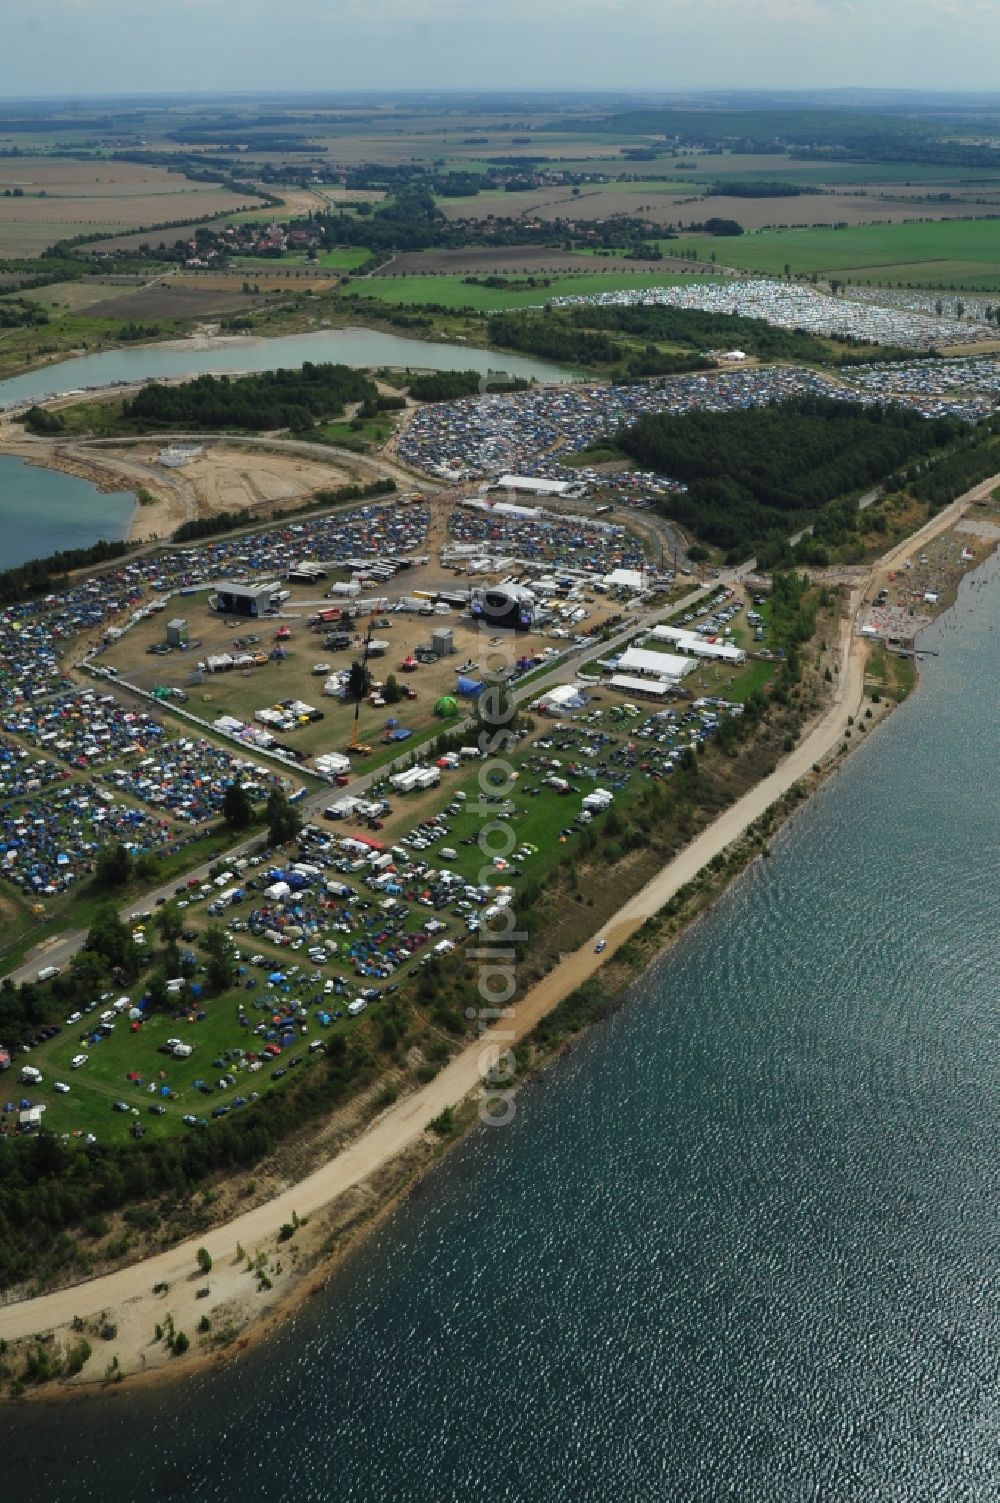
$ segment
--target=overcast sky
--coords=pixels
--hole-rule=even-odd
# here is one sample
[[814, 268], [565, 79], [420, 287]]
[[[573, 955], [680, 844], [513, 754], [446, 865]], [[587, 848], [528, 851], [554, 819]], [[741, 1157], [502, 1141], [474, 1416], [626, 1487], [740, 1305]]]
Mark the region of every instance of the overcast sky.
[[377, 88], [540, 88], [593, 89], [799, 88], [848, 85], [982, 90], [997, 88], [996, 58], [1000, 49], [1000, 0], [492, 0], [159, 0], [0, 0], [3, 43], [0, 95]]

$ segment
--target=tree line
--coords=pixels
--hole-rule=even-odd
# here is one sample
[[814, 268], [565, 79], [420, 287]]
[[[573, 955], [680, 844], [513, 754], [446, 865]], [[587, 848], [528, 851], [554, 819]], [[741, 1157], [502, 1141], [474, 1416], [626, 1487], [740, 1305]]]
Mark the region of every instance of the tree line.
[[[828, 344], [803, 331], [776, 328], [762, 319], [654, 304], [592, 306], [586, 305], [493, 315], [487, 323], [491, 344], [578, 366], [618, 364], [623, 374], [652, 375], [712, 367], [702, 354], [705, 349], [738, 347], [764, 361], [785, 360], [829, 365], [841, 359]], [[617, 334], [646, 341], [642, 353], [612, 337]], [[679, 351], [656, 350], [657, 342], [681, 347]]]
[[0, 572], [0, 604], [12, 604], [19, 601], [49, 594], [65, 586], [69, 571], [122, 558], [131, 550], [128, 542], [102, 540], [88, 547], [60, 551], [40, 559], [32, 560]]
[[409, 394], [417, 400], [428, 402], [448, 401], [475, 394], [481, 390], [510, 392], [527, 390], [530, 384], [522, 378], [508, 379], [486, 378], [477, 370], [435, 372], [413, 377], [409, 385]]

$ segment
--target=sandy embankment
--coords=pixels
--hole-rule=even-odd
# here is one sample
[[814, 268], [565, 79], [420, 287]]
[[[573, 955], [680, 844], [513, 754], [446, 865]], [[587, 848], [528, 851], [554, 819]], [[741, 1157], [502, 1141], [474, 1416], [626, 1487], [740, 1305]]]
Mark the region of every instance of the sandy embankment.
[[[281, 1226], [296, 1217], [317, 1216], [347, 1193], [369, 1185], [375, 1175], [424, 1140], [428, 1122], [478, 1089], [492, 1058], [529, 1033], [543, 1016], [598, 969], [716, 855], [733, 843], [785, 792], [840, 748], [849, 719], [862, 705], [867, 643], [854, 635], [858, 605], [898, 563], [955, 523], [968, 503], [990, 493], [996, 477], [946, 509], [912, 537], [889, 552], [854, 591], [840, 630], [834, 700], [797, 746], [771, 774], [724, 813], [620, 909], [604, 929], [608, 948], [598, 957], [590, 942], [566, 957], [516, 1004], [515, 1016], [457, 1055], [432, 1082], [394, 1104], [350, 1146], [297, 1184], [236, 1219], [133, 1266], [82, 1284], [0, 1309], [0, 1334], [9, 1341], [52, 1330], [68, 1342], [74, 1317], [93, 1318], [105, 1312], [118, 1327], [116, 1339], [90, 1361], [86, 1378], [98, 1378], [111, 1353], [116, 1355], [126, 1375], [162, 1366], [183, 1367], [152, 1339], [154, 1327], [168, 1307], [178, 1328], [193, 1333], [201, 1316], [222, 1308], [238, 1327], [259, 1318], [295, 1291], [297, 1282], [276, 1239]], [[238, 1245], [254, 1255], [259, 1249], [281, 1259], [285, 1272], [272, 1278], [274, 1288], [261, 1294], [237, 1255]], [[206, 1280], [195, 1272], [199, 1246], [207, 1248], [215, 1266]], [[153, 1293], [154, 1284], [170, 1284], [169, 1298]], [[211, 1297], [199, 1302], [195, 1292], [207, 1282]]]
[[0, 429], [0, 451], [35, 465], [84, 478], [102, 492], [136, 491], [148, 498], [135, 508], [128, 536], [133, 543], [167, 539], [185, 521], [248, 508], [252, 516], [299, 506], [311, 501], [317, 491], [363, 481], [387, 468], [372, 460], [354, 461], [353, 456], [331, 450], [327, 459], [318, 445], [316, 455], [304, 454], [271, 438], [245, 442], [206, 440], [204, 453], [177, 470], [156, 464], [156, 455], [164, 445], [156, 442], [116, 447], [35, 439]]

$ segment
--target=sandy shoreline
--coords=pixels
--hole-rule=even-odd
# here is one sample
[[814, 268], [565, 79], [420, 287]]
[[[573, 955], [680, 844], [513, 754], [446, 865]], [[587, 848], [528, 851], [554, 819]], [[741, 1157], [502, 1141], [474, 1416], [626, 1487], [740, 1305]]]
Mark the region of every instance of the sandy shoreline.
[[[136, 501], [125, 537], [131, 543], [166, 542], [177, 527], [190, 520], [245, 509], [262, 524], [274, 514], [310, 503], [317, 491], [389, 477], [402, 488], [416, 483], [392, 455], [359, 454], [329, 446], [272, 437], [212, 434], [169, 436], [161, 442], [148, 439], [122, 440], [119, 447], [84, 440], [38, 439], [0, 425], [0, 454], [34, 467], [72, 475], [94, 486], [99, 493], [135, 493]], [[156, 463], [155, 453], [167, 444], [179, 442], [201, 446], [206, 453], [180, 469], [168, 469]]]
[[[338, 1155], [270, 1200], [227, 1223], [143, 1261], [84, 1283], [0, 1308], [0, 1336], [13, 1341], [52, 1330], [64, 1346], [73, 1340], [72, 1321], [110, 1319], [117, 1329], [113, 1341], [100, 1346], [81, 1377], [58, 1387], [58, 1394], [92, 1390], [112, 1353], [127, 1376], [190, 1372], [192, 1364], [226, 1355], [198, 1351], [195, 1333], [202, 1313], [211, 1315], [214, 1328], [230, 1318], [237, 1332], [252, 1323], [228, 1351], [238, 1351], [267, 1330], [278, 1313], [306, 1296], [317, 1283], [316, 1260], [323, 1257], [324, 1218], [354, 1197], [361, 1223], [371, 1224], [364, 1205], [383, 1208], [413, 1176], [410, 1169], [395, 1187], [383, 1183], [395, 1167], [409, 1160], [418, 1168], [432, 1159], [434, 1141], [427, 1133], [428, 1123], [446, 1109], [478, 1094], [489, 1055], [523, 1039], [554, 1006], [604, 966], [626, 942], [714, 857], [727, 850], [783, 795], [822, 766], [835, 765], [849, 722], [862, 709], [868, 641], [855, 634], [859, 606], [901, 561], [953, 526], [969, 505], [992, 490], [996, 476], [946, 508], [921, 529], [888, 552], [854, 588], [838, 634], [834, 697], [798, 744], [769, 775], [724, 812], [641, 889], [602, 928], [608, 948], [596, 956], [592, 939], [564, 958], [516, 1004], [514, 1019], [493, 1029], [454, 1058], [430, 1083], [396, 1102]], [[193, 1340], [189, 1356], [175, 1360], [152, 1336], [166, 1309]], [[309, 1221], [296, 1267], [288, 1244], [278, 1242], [279, 1229], [297, 1218]], [[241, 1253], [264, 1256], [272, 1287], [260, 1290]], [[208, 1278], [197, 1273], [197, 1248], [205, 1247], [214, 1262]], [[169, 1284], [169, 1296], [153, 1293], [154, 1285]], [[303, 1255], [311, 1238], [315, 1257], [309, 1263]], [[197, 1291], [208, 1284], [210, 1297], [199, 1301]], [[371, 1187], [382, 1177], [381, 1199]]]

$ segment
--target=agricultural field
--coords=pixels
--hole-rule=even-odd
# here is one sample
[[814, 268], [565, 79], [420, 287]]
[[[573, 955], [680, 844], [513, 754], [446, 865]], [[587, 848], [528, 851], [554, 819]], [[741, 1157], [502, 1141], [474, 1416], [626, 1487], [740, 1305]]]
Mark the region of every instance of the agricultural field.
[[[353, 271], [370, 259], [370, 252], [364, 247], [338, 247], [333, 249], [320, 251], [313, 260], [306, 262], [311, 266], [342, 271]], [[253, 264], [252, 260], [247, 264]]]
[[352, 282], [351, 291], [360, 297], [397, 305], [434, 303], [451, 308], [471, 307], [476, 309], [489, 310], [537, 306], [556, 296], [586, 295], [623, 290], [638, 290], [669, 285], [688, 279], [689, 273], [675, 271], [666, 266], [662, 272], [648, 273], [583, 272], [574, 275], [554, 276], [546, 287], [530, 286], [495, 289], [470, 285], [458, 276], [407, 277], [393, 280], [391, 276]]
[[[438, 275], [515, 276], [520, 275], [548, 276], [553, 274], [594, 273], [593, 254], [588, 251], [567, 252], [555, 247], [515, 246], [474, 246], [458, 249], [445, 249], [399, 253], [372, 275], [376, 280], [403, 275], [414, 276]], [[625, 275], [653, 273], [659, 269], [661, 262], [628, 260], [610, 255], [603, 263], [608, 272]]]
[[182, 219], [194, 211], [211, 218], [234, 207], [234, 193], [226, 188], [189, 181], [180, 174], [153, 166], [103, 160], [94, 162], [54, 157], [22, 157], [0, 162], [0, 193], [19, 191], [23, 196], [0, 197], [0, 256], [35, 256], [55, 241], [83, 234], [126, 232], [137, 228]]
[[[743, 270], [782, 276], [786, 264], [794, 275], [816, 275], [878, 284], [909, 283], [934, 287], [942, 284], [986, 292], [1000, 287], [1000, 222], [980, 220], [897, 225], [871, 225], [841, 229], [777, 230], [712, 242], [722, 261]], [[705, 242], [664, 242], [664, 249], [679, 254], [704, 252]]]
[[147, 285], [109, 297], [90, 306], [87, 311], [91, 317], [138, 321], [204, 319], [229, 315], [260, 305], [271, 288], [262, 288], [258, 295], [225, 288], [217, 283], [208, 284], [184, 283], [171, 279], [157, 284]]
[[[132, 295], [147, 285], [149, 278], [140, 276], [120, 275], [104, 277], [90, 277], [77, 281], [54, 282], [36, 287], [28, 287], [16, 293], [17, 299], [26, 298], [52, 316], [62, 313], [89, 313], [92, 308], [103, 302]], [[0, 297], [4, 294], [0, 283]]]

